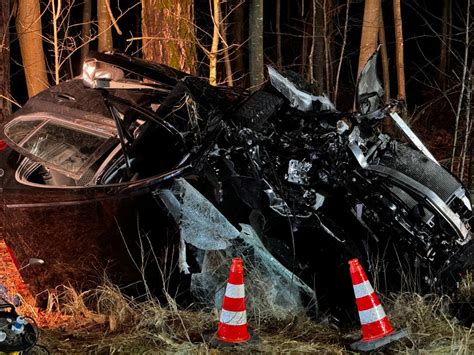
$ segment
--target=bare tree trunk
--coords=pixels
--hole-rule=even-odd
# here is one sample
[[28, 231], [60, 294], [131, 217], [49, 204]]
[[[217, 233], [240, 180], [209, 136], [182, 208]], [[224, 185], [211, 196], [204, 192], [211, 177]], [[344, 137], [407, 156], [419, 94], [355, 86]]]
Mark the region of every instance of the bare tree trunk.
[[342, 65], [345, 48], [347, 41], [348, 24], [349, 16], [350, 4], [350, 0], [347, 0], [346, 5], [346, 10], [344, 26], [343, 39], [343, 41], [340, 54], [336, 76], [335, 88], [334, 95], [334, 102], [337, 103], [338, 90], [340, 73]]
[[214, 86], [217, 85], [217, 60], [219, 40], [219, 35], [220, 13], [219, 9], [220, 5], [220, 0], [213, 0], [213, 9], [212, 13], [213, 13], [212, 19], [213, 23], [213, 35], [212, 40], [211, 49], [208, 55], [209, 59], [209, 83]]
[[335, 20], [336, 8], [334, 0], [326, 0], [326, 4], [325, 8], [326, 14], [326, 22], [327, 22], [325, 34], [325, 49], [326, 47], [328, 62], [327, 60], [328, 77], [327, 81], [328, 85], [326, 92], [329, 96], [330, 93], [333, 98], [334, 86], [335, 74], [335, 70], [334, 66], [336, 62], [335, 59], [337, 57], [336, 52], [336, 47], [334, 41], [334, 35], [336, 31], [336, 25]]
[[170, 0], [142, 0], [142, 23], [143, 45], [143, 52], [145, 59], [152, 60], [157, 62], [166, 64], [177, 69], [194, 74], [196, 69], [196, 51], [194, 30], [193, 26], [194, 22], [194, 11], [193, 0], [182, 0], [178, 1]]
[[405, 81], [404, 66], [404, 60], [403, 37], [402, 20], [401, 13], [401, 9], [400, 0], [393, 0], [394, 18], [395, 33], [396, 51], [396, 67], [398, 87], [398, 91], [397, 98], [402, 101], [406, 101]]
[[112, 30], [111, 32], [112, 22], [109, 13], [107, 9], [107, 0], [97, 0], [97, 7], [98, 29], [98, 51], [110, 51], [113, 49]]
[[471, 60], [470, 70], [467, 78], [466, 93], [466, 120], [465, 133], [463, 147], [463, 152], [461, 162], [461, 169], [459, 177], [462, 181], [464, 177], [465, 164], [468, 150], [471, 139], [472, 122], [471, 113], [471, 99], [472, 91], [474, 87], [474, 82], [472, 79], [472, 73], [474, 69], [474, 61]]
[[466, 79], [470, 46], [470, 38], [469, 34], [470, 24], [470, 10], [471, 0], [467, 0], [467, 10], [465, 28], [465, 41], [464, 43], [465, 49], [463, 61], [463, 69], [461, 79], [461, 89], [457, 108], [456, 112], [455, 125], [451, 158], [450, 170], [453, 172], [454, 164], [454, 159], [456, 155], [456, 150], [458, 137], [459, 123], [462, 107], [464, 97], [464, 93], [466, 86]]
[[450, 69], [452, 40], [452, 36], [453, 34], [452, 32], [453, 28], [452, 23], [453, 25], [453, 12], [452, 14], [453, 9], [452, 2], [450, 7], [449, 5], [448, 12], [448, 21], [447, 46], [447, 55], [448, 53], [446, 60], [446, 68], [447, 72]]
[[11, 106], [9, 101], [10, 83], [10, 77], [9, 72], [10, 68], [9, 63], [9, 52], [8, 48], [9, 44], [9, 27], [10, 5], [9, 0], [0, 2], [0, 37], [1, 41], [0, 60], [0, 123], [2, 123], [11, 110]]
[[229, 87], [233, 87], [233, 75], [232, 68], [229, 51], [229, 47], [227, 39], [227, 32], [228, 28], [226, 18], [222, 16], [222, 11], [221, 6], [218, 7], [219, 13], [219, 18], [221, 19], [219, 28], [222, 42], [223, 48], [224, 63], [226, 72], [226, 82]]
[[359, 76], [367, 61], [377, 48], [378, 42], [378, 38], [380, 22], [381, 4], [381, 0], [366, 0], [364, 10], [362, 30], [360, 48], [358, 70], [358, 76]]
[[276, 37], [277, 59], [277, 65], [278, 69], [282, 69], [282, 57], [281, 36], [281, 0], [276, 0], [275, 15], [275, 23]]
[[55, 84], [58, 85], [60, 81], [60, 65], [59, 50], [58, 27], [59, 19], [61, 12], [62, 4], [61, 0], [51, 0], [52, 11], [53, 33], [54, 60], [54, 72]]
[[84, 0], [83, 4], [82, 21], [82, 27], [81, 34], [82, 38], [81, 57], [81, 64], [84, 60], [84, 59], [89, 52], [90, 46], [90, 38], [91, 20], [92, 4], [92, 0]]
[[264, 0], [250, 0], [249, 21], [249, 59], [250, 85], [253, 90], [257, 89], [264, 81], [264, 65], [263, 48], [264, 50], [263, 41], [263, 12]]
[[245, 63], [243, 57], [243, 52], [242, 47], [244, 44], [244, 33], [245, 19], [246, 19], [244, 3], [242, 3], [238, 0], [234, 0], [237, 2], [237, 7], [234, 7], [231, 9], [232, 13], [232, 33], [233, 41], [237, 47], [235, 51], [235, 61], [237, 73], [242, 77], [246, 72], [246, 68]]
[[389, 65], [389, 60], [387, 50], [387, 46], [385, 34], [385, 30], [382, 7], [381, 9], [380, 14], [379, 40], [380, 45], [381, 43], [382, 70], [383, 74], [383, 81], [385, 96], [385, 103], [390, 99], [390, 88]]
[[[315, 81], [312, 79], [313, 75], [312, 73], [313, 69], [312, 67], [313, 63], [313, 56], [311, 52], [314, 52], [314, 33], [310, 37], [309, 33], [314, 32], [313, 19], [311, 22], [308, 20], [310, 16], [309, 12], [303, 17], [301, 17], [301, 22], [303, 23], [303, 27], [301, 51], [301, 58], [300, 75], [304, 77], [308, 74], [309, 80], [311, 82]], [[309, 63], [310, 68], [307, 71], [307, 63]], [[308, 46], [310, 49], [310, 54], [308, 56]], [[309, 45], [311, 42], [311, 48]]]
[[449, 56], [448, 49], [451, 38], [448, 36], [449, 28], [451, 27], [450, 18], [450, 10], [452, 6], [452, 0], [444, 0], [443, 4], [442, 27], [442, 31], [440, 45], [440, 57], [438, 77], [438, 81], [440, 82], [440, 85], [443, 89], [445, 86], [446, 80], [447, 60], [448, 54]]
[[332, 21], [328, 15], [331, 11], [328, 9], [332, 9], [332, 0], [324, 0], [323, 5], [324, 27], [323, 35], [324, 41], [325, 67], [326, 65], [326, 90], [323, 89], [328, 95], [330, 98], [332, 87], [333, 70], [332, 65], [332, 55], [331, 36], [332, 36], [331, 25]]
[[315, 44], [314, 47], [314, 61], [313, 68], [315, 84], [315, 91], [317, 95], [321, 95], [324, 90], [325, 54], [325, 10], [323, 5], [323, 0], [317, 0], [313, 2], [316, 6], [315, 13], [315, 21], [312, 26], [315, 26], [314, 37]]
[[[317, 0], [312, 0], [312, 26], [311, 47], [309, 57], [309, 81], [313, 86], [315, 82], [314, 73], [314, 55], [316, 39], [316, 18]], [[305, 55], [304, 51], [302, 56], [303, 60], [304, 60], [305, 56]], [[304, 32], [305, 38], [306, 36], [306, 28]], [[303, 61], [303, 66], [305, 66], [305, 62]], [[305, 40], [303, 40], [303, 43], [305, 43]]]
[[41, 21], [40, 4], [39, 0], [18, 0], [18, 10], [16, 20], [16, 24], [23, 64], [25, 72], [28, 94], [31, 97], [49, 87], [44, 56], [42, 38]]

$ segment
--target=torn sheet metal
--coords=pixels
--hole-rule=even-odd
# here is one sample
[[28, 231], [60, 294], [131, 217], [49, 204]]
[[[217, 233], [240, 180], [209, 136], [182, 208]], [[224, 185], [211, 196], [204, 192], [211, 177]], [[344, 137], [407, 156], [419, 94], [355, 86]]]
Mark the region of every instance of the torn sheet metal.
[[313, 110], [313, 102], [318, 102], [321, 106], [320, 111], [336, 111], [334, 104], [325, 96], [314, 96], [297, 88], [294, 83], [280, 74], [277, 70], [270, 66], [268, 66], [268, 72], [272, 86], [276, 89], [289, 100], [291, 106], [305, 112]]
[[384, 91], [377, 74], [377, 64], [378, 50], [369, 59], [365, 65], [359, 77], [357, 88], [357, 100], [359, 112], [363, 114], [367, 114], [377, 110], [383, 106], [383, 99]]
[[154, 195], [159, 197], [163, 202], [180, 228], [181, 236], [186, 242], [200, 249], [207, 250], [218, 250], [227, 248], [230, 244], [230, 240], [239, 236], [239, 232], [208, 200], [183, 178], [180, 178], [175, 180], [170, 189], [157, 190]]
[[366, 168], [368, 165], [366, 158], [363, 153], [359, 146], [355, 143], [349, 143], [348, 146], [349, 148], [352, 152], [357, 161], [362, 168]]
[[402, 131], [408, 140], [420, 151], [426, 156], [434, 162], [439, 165], [438, 161], [434, 157], [429, 151], [426, 147], [411, 129], [396, 112], [394, 112], [389, 114], [393, 120], [396, 124]]
[[291, 318], [306, 311], [309, 304], [317, 308], [315, 291], [307, 285], [271, 255], [263, 244], [255, 231], [250, 225], [242, 224], [240, 236], [232, 241], [230, 247], [221, 251], [206, 251], [202, 265], [202, 273], [192, 274], [191, 283], [191, 292], [201, 302], [212, 307], [220, 308], [224, 294], [228, 273], [231, 258], [237, 255], [244, 257], [246, 276], [247, 312], [252, 316], [264, 317], [269, 316], [278, 319], [284, 319]]

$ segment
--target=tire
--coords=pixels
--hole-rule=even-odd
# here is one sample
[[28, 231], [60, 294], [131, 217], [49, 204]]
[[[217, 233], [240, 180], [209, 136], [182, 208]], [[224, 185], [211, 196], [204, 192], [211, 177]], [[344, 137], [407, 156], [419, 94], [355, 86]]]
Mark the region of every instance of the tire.
[[251, 128], [257, 130], [261, 128], [268, 119], [275, 115], [284, 102], [284, 99], [271, 93], [264, 91], [258, 91], [253, 94], [238, 108], [234, 114], [234, 122], [242, 126]]

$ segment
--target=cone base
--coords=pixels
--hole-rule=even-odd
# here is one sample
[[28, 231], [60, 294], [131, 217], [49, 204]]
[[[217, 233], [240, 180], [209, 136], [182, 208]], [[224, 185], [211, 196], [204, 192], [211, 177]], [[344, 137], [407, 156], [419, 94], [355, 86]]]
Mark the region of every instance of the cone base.
[[240, 343], [248, 341], [251, 337], [248, 329], [247, 324], [243, 325], [237, 325], [239, 326], [234, 325], [224, 324], [220, 322], [218, 326], [217, 332], [215, 336], [219, 341], [231, 343]]
[[237, 338], [230, 338], [223, 336], [216, 335], [215, 338], [219, 341], [227, 343], [232, 343], [236, 344], [243, 343], [247, 342], [251, 338], [250, 334], [246, 334], [248, 335]]
[[384, 338], [390, 335], [395, 331], [387, 317], [385, 316], [384, 318], [378, 321], [369, 324], [365, 324], [361, 326], [361, 330], [363, 337], [361, 340], [367, 342], [373, 341]]
[[350, 346], [353, 350], [362, 351], [371, 351], [377, 349], [386, 345], [390, 343], [405, 337], [408, 335], [406, 329], [401, 329], [403, 330], [396, 331], [382, 338], [376, 340], [368, 341], [361, 340], [351, 344]]
[[249, 337], [247, 340], [243, 340], [238, 342], [232, 341], [234, 342], [229, 342], [225, 340], [220, 339], [216, 333], [208, 334], [204, 336], [205, 338], [210, 344], [213, 348], [222, 349], [230, 349], [249, 350], [258, 350], [261, 342], [259, 337], [251, 330], [249, 330]]

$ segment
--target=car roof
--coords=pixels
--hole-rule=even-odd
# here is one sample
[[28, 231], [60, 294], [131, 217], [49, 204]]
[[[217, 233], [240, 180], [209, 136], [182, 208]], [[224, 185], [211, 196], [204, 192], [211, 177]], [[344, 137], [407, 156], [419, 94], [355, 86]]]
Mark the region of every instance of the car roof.
[[81, 79], [72, 79], [43, 91], [33, 97], [20, 109], [13, 114], [7, 121], [11, 121], [22, 116], [30, 116], [38, 112], [47, 113], [51, 115], [76, 124], [91, 127], [100, 126], [100, 129], [115, 134], [116, 130], [116, 126], [102, 97], [98, 91], [84, 87]]

